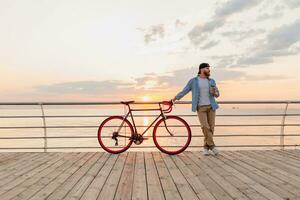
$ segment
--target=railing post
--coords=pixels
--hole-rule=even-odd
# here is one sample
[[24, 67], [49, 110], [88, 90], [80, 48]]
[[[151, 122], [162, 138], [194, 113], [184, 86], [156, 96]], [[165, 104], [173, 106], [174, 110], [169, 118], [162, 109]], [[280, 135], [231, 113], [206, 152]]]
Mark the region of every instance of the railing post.
[[284, 150], [285, 142], [285, 137], [284, 139], [285, 131], [285, 121], [287, 113], [288, 107], [290, 102], [288, 102], [290, 101], [286, 102], [286, 104], [282, 120], [281, 127], [281, 131], [280, 136], [281, 134], [280, 139], [280, 144], [281, 150]]
[[42, 113], [43, 124], [44, 130], [44, 152], [47, 152], [47, 129], [45, 115], [43, 105], [41, 102], [40, 105]]

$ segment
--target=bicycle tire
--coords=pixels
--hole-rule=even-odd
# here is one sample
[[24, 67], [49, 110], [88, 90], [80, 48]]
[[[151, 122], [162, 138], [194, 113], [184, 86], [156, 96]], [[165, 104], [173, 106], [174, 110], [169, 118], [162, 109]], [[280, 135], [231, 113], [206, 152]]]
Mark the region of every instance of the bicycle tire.
[[178, 154], [184, 151], [189, 145], [190, 144], [192, 135], [191, 134], [191, 130], [187, 122], [183, 119], [177, 116], [166, 116], [166, 121], [170, 120], [171, 119], [180, 122], [180, 123], [185, 131], [186, 137], [186, 141], [184, 141], [184, 145], [179, 146], [179, 149], [173, 150], [169, 150], [163, 147], [163, 146], [158, 140], [159, 135], [158, 130], [159, 125], [165, 120], [163, 118], [158, 121], [155, 125], [153, 131], [153, 140], [156, 147], [162, 152], [167, 154], [172, 155]]
[[[125, 123], [126, 123], [129, 128], [131, 137], [134, 132], [133, 127], [131, 123], [126, 119], [125, 120], [124, 119], [122, 116], [113, 116], [106, 118], [101, 124], [98, 129], [98, 141], [101, 147], [106, 151], [113, 154], [118, 154], [123, 152], [127, 150], [131, 145], [133, 141], [130, 139], [128, 139], [128, 145], [127, 143], [124, 147], [120, 147], [117, 151], [115, 146], [114, 148], [107, 145], [105, 141], [106, 137], [109, 142], [114, 142], [112, 138], [112, 133], [107, 136], [104, 135], [104, 129], [106, 124], [109, 124], [109, 122], [116, 121], [116, 122], [121, 124], [122, 121], [124, 120]], [[113, 141], [110, 141], [111, 140]]]

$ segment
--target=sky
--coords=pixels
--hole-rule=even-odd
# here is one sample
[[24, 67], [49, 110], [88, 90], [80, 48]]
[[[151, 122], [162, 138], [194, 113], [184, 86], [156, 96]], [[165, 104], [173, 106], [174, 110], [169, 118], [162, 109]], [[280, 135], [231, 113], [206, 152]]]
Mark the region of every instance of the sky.
[[[112, 0], [108, 1], [100, 0], [0, 0], [0, 102], [75, 101], [165, 100], [173, 98], [186, 84], [191, 79], [197, 75], [199, 63], [206, 62], [211, 65], [211, 78], [215, 79], [221, 94], [218, 100], [300, 100], [300, 0], [189, 0], [185, 1], [177, 0], [152, 1], [140, 0]], [[188, 94], [181, 100], [190, 100], [192, 95]]]

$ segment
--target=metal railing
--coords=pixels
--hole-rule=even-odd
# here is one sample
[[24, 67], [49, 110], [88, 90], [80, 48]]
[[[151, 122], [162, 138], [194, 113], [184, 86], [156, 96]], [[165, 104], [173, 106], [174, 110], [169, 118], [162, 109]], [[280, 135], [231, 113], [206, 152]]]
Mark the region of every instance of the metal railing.
[[[43, 147], [0, 147], [0, 150], [42, 150], [45, 152], [50, 149], [87, 149], [100, 148], [100, 146], [48, 146], [48, 139], [57, 139], [80, 138], [97, 138], [96, 132], [94, 136], [48, 136], [48, 129], [77, 129], [98, 128], [99, 125], [87, 126], [78, 125], [74, 126], [47, 126], [47, 119], [54, 118], [94, 118], [99, 117], [103, 118], [111, 116], [109, 115], [45, 115], [45, 106], [64, 106], [77, 105], [81, 106], [88, 105], [92, 106], [101, 105], [121, 105], [121, 102], [1, 102], [0, 106], [39, 106], [41, 110], [41, 115], [7, 115], [5, 116], [0, 114], [0, 123], [2, 119], [15, 119], [19, 118], [23, 119], [34, 118], [38, 118], [42, 119], [42, 126], [0, 126], [0, 136], [0, 140], [13, 140], [36, 139], [43, 139]], [[300, 136], [300, 134], [285, 134], [285, 127], [292, 126], [300, 126], [298, 123], [290, 124], [286, 124], [286, 117], [291, 116], [300, 116], [300, 113], [288, 114], [289, 105], [294, 104], [300, 104], [300, 101], [219, 101], [220, 105], [225, 104], [233, 105], [248, 104], [280, 104], [285, 106], [282, 114], [217, 114], [217, 117], [282, 117], [281, 123], [279, 124], [217, 124], [216, 127], [257, 127], [261, 126], [266, 127], [280, 127], [280, 134], [225, 134], [215, 135], [214, 137], [254, 137], [272, 137], [276, 136], [279, 137], [279, 144], [266, 144], [228, 145], [218, 146], [221, 147], [280, 147], [282, 150], [285, 147], [296, 147], [300, 144], [285, 144], [285, 137], [291, 137]], [[4, 129], [43, 129], [43, 136], [37, 136], [17, 137], [13, 136], [7, 137], [3, 137], [1, 133]], [[179, 117], [195, 117], [197, 114], [180, 114]], [[136, 102], [133, 104], [156, 104], [159, 102]], [[158, 115], [134, 115], [134, 117], [154, 117]], [[134, 146], [130, 148], [152, 148], [156, 146]], [[191, 104], [191, 101], [182, 101], [175, 104]], [[190, 127], [200, 127], [200, 124], [190, 124]], [[198, 145], [190, 145], [189, 148], [198, 147], [203, 147]], [[148, 127], [146, 126], [138, 125], [135, 127]], [[204, 137], [201, 135], [193, 136], [194, 137]]]

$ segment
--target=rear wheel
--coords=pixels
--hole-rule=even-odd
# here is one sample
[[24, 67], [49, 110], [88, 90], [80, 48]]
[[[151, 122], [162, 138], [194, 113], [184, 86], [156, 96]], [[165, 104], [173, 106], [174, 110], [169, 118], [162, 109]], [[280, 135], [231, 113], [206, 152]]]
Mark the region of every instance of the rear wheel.
[[132, 140], [130, 139], [134, 132], [132, 124], [126, 119], [125, 119], [121, 116], [111, 116], [103, 121], [99, 127], [98, 132], [98, 139], [99, 143], [104, 150], [110, 153], [116, 154], [121, 153], [125, 151], [131, 146], [132, 142]]
[[[159, 150], [167, 154], [174, 155], [174, 154], [178, 154], [182, 152], [189, 146], [191, 139], [191, 131], [189, 126], [186, 121], [181, 118], [177, 116], [166, 116], [166, 117], [165, 121], [163, 118], [158, 121], [155, 126], [153, 132], [153, 139], [156, 146]], [[166, 129], [165, 122], [167, 126], [167, 128]]]

